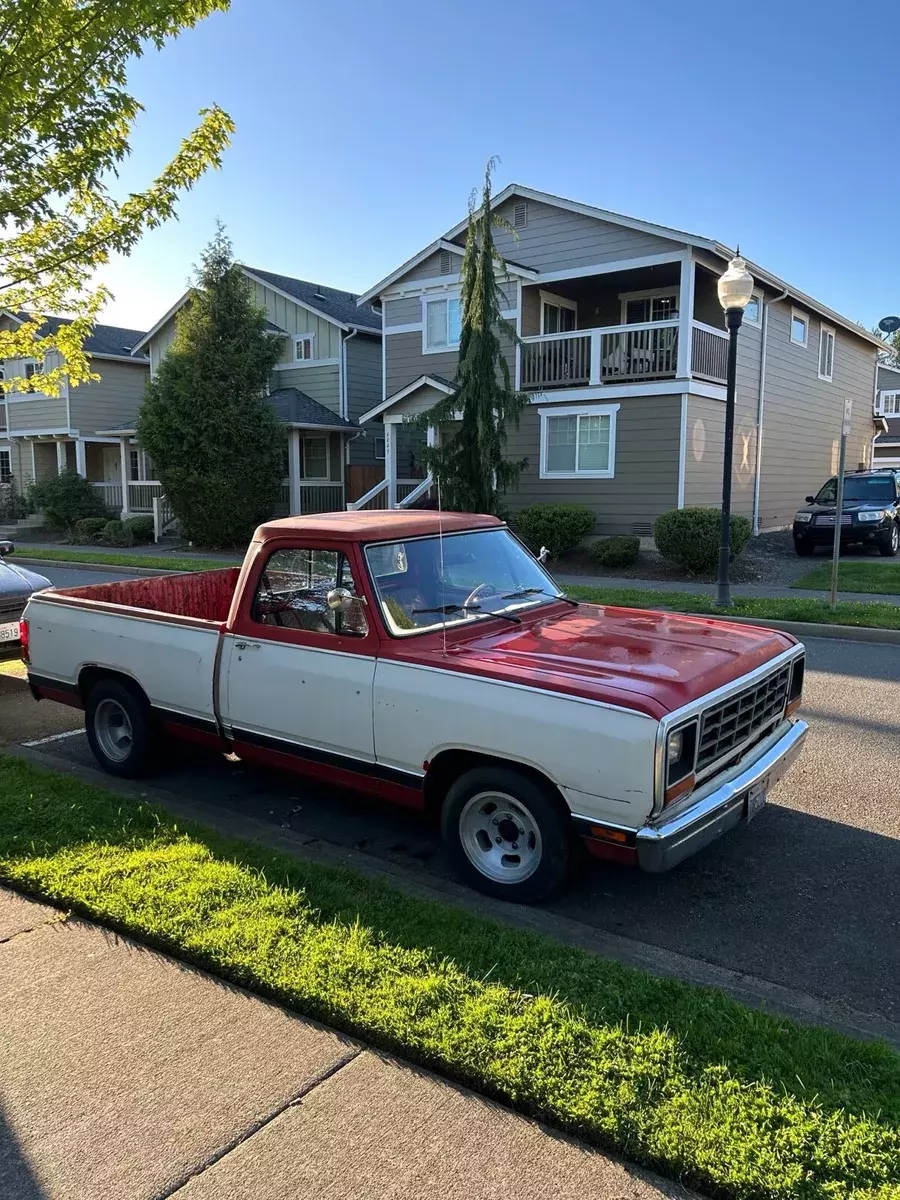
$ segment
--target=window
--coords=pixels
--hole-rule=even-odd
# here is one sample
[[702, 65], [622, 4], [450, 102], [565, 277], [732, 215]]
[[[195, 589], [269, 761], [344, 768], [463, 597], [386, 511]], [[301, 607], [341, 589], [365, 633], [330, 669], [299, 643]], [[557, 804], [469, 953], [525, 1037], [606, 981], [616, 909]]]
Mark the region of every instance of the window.
[[293, 339], [294, 349], [293, 357], [295, 362], [307, 361], [313, 359], [313, 346], [314, 334], [305, 334], [303, 335], [295, 335]]
[[[43, 365], [35, 360], [26, 360], [24, 367], [24, 375], [25, 379], [30, 381], [36, 374], [40, 374]], [[30, 382], [26, 391], [32, 393], [36, 390]]]
[[303, 438], [303, 478], [308, 479], [328, 479], [329, 475], [328, 466], [328, 440], [326, 436]]
[[821, 324], [820, 331], [818, 374], [819, 378], [826, 381], [831, 381], [833, 376], [835, 340], [835, 332], [831, 327]]
[[747, 305], [744, 310], [744, 322], [758, 327], [761, 323], [761, 319], [763, 303], [762, 297], [758, 294], [754, 293], [751, 297]]
[[541, 478], [576, 478], [580, 477], [611, 478], [614, 474], [616, 404], [573, 409], [541, 410]]
[[374, 459], [381, 461], [385, 460], [385, 441], [384, 437], [376, 437], [374, 440]]
[[560, 297], [541, 291], [542, 304], [541, 313], [541, 334], [547, 334], [574, 331], [577, 324], [577, 307], [575, 303]]
[[[848, 475], [845, 479], [843, 501], [868, 501], [876, 503], [891, 502], [895, 497], [895, 486], [892, 475]], [[816, 504], [834, 504], [836, 500], [837, 481], [833, 478], [825, 484], [815, 498]]]
[[336, 587], [345, 588], [356, 597], [357, 593], [347, 559], [338, 551], [315, 549], [288, 549], [274, 552], [267, 561], [255, 593], [251, 619], [264, 625], [316, 633], [359, 637], [367, 634], [367, 624], [362, 603], [355, 599], [347, 612], [332, 610], [327, 603], [328, 594]]
[[678, 292], [674, 290], [664, 293], [653, 293], [619, 294], [622, 305], [621, 319], [623, 323], [628, 324], [674, 320], [678, 318]]
[[8, 449], [0, 449], [0, 485], [10, 483], [12, 479], [11, 458], [11, 451]]
[[140, 478], [140, 468], [139, 451], [133, 448], [129, 453], [129, 479], [132, 481], [138, 481]]
[[456, 348], [459, 344], [461, 324], [460, 309], [460, 301], [458, 297], [428, 300], [424, 301], [425, 313], [424, 327], [425, 331], [425, 351], [444, 350]]
[[792, 310], [790, 339], [793, 344], [806, 347], [808, 338], [808, 319], [805, 314], [801, 313], [796, 310]]
[[880, 394], [880, 406], [879, 410], [884, 416], [900, 415], [900, 392], [896, 391], [882, 391]]

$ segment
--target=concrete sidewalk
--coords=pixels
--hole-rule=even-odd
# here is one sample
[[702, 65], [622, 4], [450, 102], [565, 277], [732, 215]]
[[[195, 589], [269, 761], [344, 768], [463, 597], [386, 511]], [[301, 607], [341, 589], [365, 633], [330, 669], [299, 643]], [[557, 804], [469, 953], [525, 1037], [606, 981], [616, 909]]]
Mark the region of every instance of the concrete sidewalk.
[[215, 1200], [431, 1200], [511, 1200], [686, 1200], [694, 1194], [616, 1161], [419, 1069], [405, 1065], [201, 972], [102, 929], [0, 888], [0, 1195], [5, 1200]]

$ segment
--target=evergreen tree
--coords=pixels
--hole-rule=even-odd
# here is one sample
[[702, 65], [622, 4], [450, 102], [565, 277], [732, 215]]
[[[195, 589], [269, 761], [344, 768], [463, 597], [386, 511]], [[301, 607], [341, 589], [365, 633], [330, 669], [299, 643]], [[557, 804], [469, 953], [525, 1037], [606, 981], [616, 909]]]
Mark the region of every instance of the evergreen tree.
[[256, 526], [271, 515], [284, 471], [285, 432], [265, 398], [270, 372], [279, 358], [283, 340], [266, 334], [266, 311], [254, 303], [251, 284], [233, 258], [231, 244], [220, 224], [214, 238], [203, 254], [192, 297], [178, 315], [176, 338], [147, 389], [138, 417], [138, 440], [152, 460], [186, 538], [205, 546], [237, 545], [248, 541]]
[[500, 315], [506, 303], [497, 278], [506, 275], [503, 261], [493, 242], [493, 230], [498, 227], [516, 237], [512, 224], [491, 210], [491, 176], [496, 160], [487, 163], [480, 207], [476, 208], [475, 196], [470, 200], [467, 238], [461, 270], [461, 333], [455, 390], [417, 418], [419, 428], [440, 427], [462, 413], [461, 429], [444, 444], [422, 450], [422, 461], [440, 483], [442, 506], [459, 511], [497, 513], [503, 492], [514, 485], [528, 460], [510, 461], [504, 458], [508, 422], [517, 423], [528, 399], [513, 386], [501, 338], [515, 346], [519, 340], [514, 326]]

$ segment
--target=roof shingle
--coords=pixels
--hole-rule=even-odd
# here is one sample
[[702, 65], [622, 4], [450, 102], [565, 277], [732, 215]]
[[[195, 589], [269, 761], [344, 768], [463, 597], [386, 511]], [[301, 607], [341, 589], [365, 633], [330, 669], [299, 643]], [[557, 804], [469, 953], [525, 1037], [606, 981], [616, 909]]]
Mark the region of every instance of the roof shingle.
[[271, 391], [267, 399], [279, 420], [286, 424], [305, 426], [322, 426], [337, 429], [358, 429], [356, 423], [347, 420], [328, 409], [295, 387], [287, 387]]
[[247, 266], [246, 271], [338, 322], [351, 327], [356, 327], [381, 334], [381, 311], [368, 304], [357, 306], [358, 295], [307, 281], [301, 280], [253, 267]]

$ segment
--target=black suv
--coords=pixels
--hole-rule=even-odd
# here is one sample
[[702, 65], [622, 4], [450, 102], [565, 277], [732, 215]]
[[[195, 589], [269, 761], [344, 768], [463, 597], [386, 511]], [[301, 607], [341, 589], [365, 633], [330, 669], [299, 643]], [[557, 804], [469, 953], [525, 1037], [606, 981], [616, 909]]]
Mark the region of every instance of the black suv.
[[[856, 543], [877, 547], [882, 556], [895, 556], [900, 548], [900, 470], [854, 471], [845, 475], [840, 534], [841, 547]], [[801, 556], [812, 556], [817, 545], [833, 545], [836, 510], [837, 478], [831, 478], [815, 496], [806, 496], [807, 506], [796, 513], [793, 524], [793, 536], [796, 553]]]

